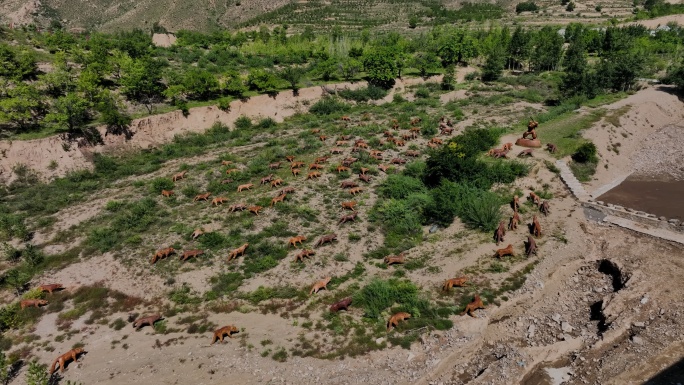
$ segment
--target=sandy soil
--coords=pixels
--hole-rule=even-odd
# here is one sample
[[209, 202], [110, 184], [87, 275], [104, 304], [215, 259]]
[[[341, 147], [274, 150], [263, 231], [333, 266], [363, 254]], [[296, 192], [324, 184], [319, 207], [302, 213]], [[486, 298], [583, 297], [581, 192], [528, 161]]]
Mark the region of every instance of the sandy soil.
[[[625, 23], [628, 25], [642, 25], [650, 29], [654, 29], [660, 26], [666, 25], [672, 22], [682, 25], [684, 24], [684, 15], [669, 15], [651, 19], [645, 20], [641, 20], [633, 22]], [[672, 3], [678, 3], [681, 1], [669, 1]]]
[[156, 34], [153, 34], [152, 41], [154, 45], [161, 47], [170, 47], [170, 46], [174, 45], [177, 39], [175, 35], [169, 33], [167, 34], [154, 33]]
[[[360, 357], [337, 360], [291, 357], [283, 364], [261, 354], [264, 350], [291, 347], [303, 330], [298, 325], [307, 320], [253, 312], [208, 313], [209, 321], [217, 325], [234, 324], [245, 329], [227, 343], [209, 346], [209, 333], [191, 334], [181, 331], [163, 335], [153, 333], [149, 327], [135, 333], [129, 325], [118, 331], [102, 324], [85, 325], [87, 314], [72, 324], [75, 334], [62, 342], [55, 341], [54, 319], [46, 316], [32, 332], [55, 347], [54, 351], [33, 349], [40, 362], [49, 362], [77, 342], [84, 343], [89, 353], [65, 372], [65, 379], [92, 384], [184, 383], [211, 384], [226, 383], [226, 375], [234, 383], [369, 384], [552, 384], [552, 377], [566, 379], [566, 383], [640, 384], [680, 359], [684, 352], [684, 325], [678, 322], [684, 309], [682, 298], [684, 266], [680, 260], [683, 247], [586, 220], [584, 209], [577, 204], [558, 177], [544, 166], [543, 160], [553, 160], [546, 151], [536, 150], [532, 158], [523, 160], [533, 166], [530, 175], [514, 182], [522, 191], [541, 190], [545, 183], [553, 194], [550, 216], [541, 218], [543, 236], [538, 240], [539, 255], [510, 266], [516, 271], [532, 260], [538, 263], [523, 286], [498, 305], [491, 304], [474, 317], [452, 316], [454, 327], [445, 332], [428, 331], [408, 350], [395, 347]], [[596, 141], [602, 157], [613, 173], [597, 173], [596, 185], [610, 182], [617, 172], [634, 170], [632, 155], [640, 150], [640, 142], [674, 119], [681, 119], [681, 103], [662, 90], [647, 89], [608, 107], [614, 111], [631, 104], [614, 133], [600, 122], [584, 134]], [[442, 281], [471, 266], [488, 266], [495, 247], [487, 235], [464, 232], [459, 222], [426, 237], [426, 241], [408, 253], [409, 258], [427, 254], [439, 273], [409, 272], [409, 278], [424, 288], [437, 290]], [[42, 279], [59, 280], [71, 289], [78, 285], [101, 284], [150, 300], [168, 290], [158, 275], [150, 274], [107, 255], [96, 258], [86, 258]], [[321, 254], [348, 253], [349, 261], [323, 267], [311, 262], [296, 274], [283, 263], [264, 276], [250, 279], [241, 290], [284, 282], [303, 287], [337, 268], [348, 269], [370, 245], [345, 241], [349, 232], [368, 225], [363, 219], [349, 226], [330, 226], [341, 234], [339, 244], [319, 248]], [[198, 289], [206, 288], [206, 279], [214, 268], [207, 266], [176, 275], [177, 283], [186, 282]], [[167, 129], [153, 130], [150, 122], [136, 126], [141, 143], [152, 145], [165, 141]], [[528, 207], [519, 230], [507, 232], [505, 241], [521, 250], [527, 224], [535, 212]], [[315, 191], [333, 183], [323, 180], [303, 186], [297, 198], [309, 195], [313, 205], [318, 205]], [[607, 147], [622, 128], [629, 133], [622, 139], [621, 156], [613, 158]], [[474, 281], [502, 279], [495, 272], [470, 277]], [[286, 103], [268, 113], [281, 116], [291, 110]], [[260, 217], [258, 227], [275, 220], [271, 211]], [[317, 320], [326, 310], [325, 306], [316, 306], [310, 319]], [[178, 323], [179, 316], [168, 316], [168, 327], [186, 328]], [[136, 310], [143, 313], [159, 310], [159, 302]], [[335, 294], [324, 290], [319, 296], [324, 305]], [[343, 317], [361, 317], [362, 310], [353, 308]], [[514, 141], [518, 133], [502, 138], [502, 143]], [[648, 356], [650, 366], [634, 366]], [[374, 203], [370, 198], [364, 202], [364, 211]], [[510, 154], [516, 154], [523, 149], [515, 146]], [[83, 220], [74, 212], [74, 223]], [[128, 318], [125, 313], [110, 318]], [[178, 128], [168, 121], [166, 127]]]

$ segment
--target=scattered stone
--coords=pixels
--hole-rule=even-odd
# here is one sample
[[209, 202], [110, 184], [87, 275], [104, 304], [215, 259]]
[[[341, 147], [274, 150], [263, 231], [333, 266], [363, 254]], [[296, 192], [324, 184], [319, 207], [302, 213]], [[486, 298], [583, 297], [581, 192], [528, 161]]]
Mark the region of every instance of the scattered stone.
[[602, 201], [596, 201], [596, 203], [600, 205], [604, 205], [604, 202]]
[[657, 218], [660, 219], [658, 220], [664, 221], [668, 218], [665, 218], [667, 217], [661, 216]]
[[643, 322], [634, 322], [633, 326], [634, 325], [636, 327], [643, 328], [645, 327], [645, 323]]
[[637, 345], [643, 345], [643, 340], [642, 338], [637, 336], [633, 336], [631, 339], [632, 342]]
[[430, 234], [435, 233], [439, 230], [439, 226], [435, 224], [430, 227], [429, 232]]
[[572, 332], [574, 328], [568, 323], [566, 322], [562, 322], [561, 327], [562, 331], [566, 333], [568, 333]]
[[375, 340], [375, 343], [379, 345], [383, 343], [385, 340], [385, 338], [384, 337], [380, 337]]
[[677, 225], [681, 222], [677, 219], [671, 219], [668, 221], [670, 224]]
[[648, 296], [644, 296], [641, 300], [640, 302], [642, 305], [648, 303], [649, 299], [649, 297]]
[[531, 324], [528, 328], [528, 338], [532, 338], [533, 337], [535, 333], [536, 327], [534, 324]]
[[551, 316], [552, 320], [558, 323], [560, 323], [561, 317], [562, 316], [558, 313], [555, 313], [552, 317]]

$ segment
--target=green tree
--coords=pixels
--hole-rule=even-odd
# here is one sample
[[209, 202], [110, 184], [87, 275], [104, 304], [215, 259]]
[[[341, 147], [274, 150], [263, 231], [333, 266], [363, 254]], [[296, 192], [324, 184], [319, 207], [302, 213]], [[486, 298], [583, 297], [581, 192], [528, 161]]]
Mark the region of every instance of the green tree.
[[512, 34], [510, 43], [508, 49], [508, 69], [518, 68], [522, 68], [524, 63], [529, 59], [532, 47], [531, 42], [531, 36], [530, 32], [526, 31], [519, 25]]
[[418, 17], [414, 15], [409, 18], [409, 28], [414, 29], [417, 27], [419, 20], [419, 18]]
[[451, 65], [447, 67], [446, 67], [441, 84], [441, 88], [444, 90], [453, 90], [455, 89], [456, 81], [455, 75], [456, 75], [455, 65]]
[[591, 98], [595, 96], [595, 88], [593, 84], [593, 76], [590, 75], [589, 68], [586, 56], [585, 44], [585, 40], [582, 35], [578, 35], [573, 39], [565, 53], [563, 61], [563, 65], [564, 73], [559, 88], [562, 94], [567, 98], [578, 95], [585, 95]]
[[193, 68], [185, 72], [182, 83], [185, 90], [191, 98], [206, 100], [219, 91], [220, 86], [218, 81], [214, 75], [205, 70], [197, 68]]
[[477, 56], [478, 52], [477, 42], [467, 30], [458, 28], [459, 29], [447, 29], [445, 33], [443, 33], [439, 40], [438, 53], [442, 60], [443, 67], [460, 63], [465, 63], [469, 60]]
[[324, 81], [328, 81], [336, 77], [338, 66], [337, 59], [330, 57], [328, 58], [317, 62], [314, 68], [314, 72]]
[[411, 66], [419, 70], [421, 77], [426, 78], [428, 77], [429, 73], [438, 69], [439, 65], [439, 60], [435, 53], [430, 51], [424, 52], [418, 52], [413, 58]]
[[343, 77], [346, 81], [350, 81], [354, 79], [359, 72], [364, 68], [361, 62], [351, 57], [347, 57], [342, 60], [339, 65], [339, 70]]
[[81, 132], [86, 123], [90, 120], [90, 103], [82, 98], [77, 93], [69, 93], [57, 99], [53, 104], [52, 109], [47, 115], [45, 121], [54, 122], [59, 128], [66, 129], [71, 133], [76, 133]]
[[131, 138], [132, 134], [129, 130], [132, 119], [130, 115], [126, 113], [124, 105], [116, 97], [116, 96], [107, 90], [105, 90], [100, 94], [97, 109], [101, 115], [101, 120], [106, 126], [106, 134], [125, 135], [127, 139]]
[[482, 81], [494, 81], [499, 79], [504, 68], [506, 59], [505, 54], [505, 49], [503, 45], [497, 45], [491, 49], [487, 55], [486, 61], [483, 67], [482, 72]]
[[4, 353], [0, 351], [0, 385], [6, 385], [9, 383], [11, 366], [8, 361]]
[[29, 365], [26, 377], [26, 381], [27, 385], [48, 385], [49, 379], [47, 368], [46, 364], [38, 364], [37, 361], [32, 361]]
[[42, 96], [35, 86], [28, 84], [20, 83], [14, 87], [7, 89], [7, 97], [0, 99], [0, 123], [10, 125], [21, 131], [36, 127], [47, 111], [47, 106]]
[[303, 76], [305, 72], [303, 68], [294, 66], [287, 66], [281, 70], [278, 74], [280, 78], [288, 82], [295, 95], [298, 94], [298, 88], [299, 90], [298, 84]]
[[394, 85], [394, 80], [397, 75], [397, 69], [395, 57], [388, 49], [377, 49], [364, 54], [363, 63], [370, 84], [385, 88], [390, 88]]
[[260, 92], [273, 93], [277, 91], [277, 86], [278, 80], [276, 76], [271, 72], [263, 69], [254, 69], [249, 72], [247, 80], [247, 85], [251, 90], [255, 90]]
[[89, 102], [94, 103], [95, 99], [98, 94], [100, 90], [100, 85], [101, 79], [98, 74], [94, 70], [90, 69], [84, 69], [80, 74], [78, 80], [76, 84], [76, 90], [84, 94], [84, 95]]
[[124, 62], [125, 67], [121, 67], [121, 76], [120, 81], [122, 93], [129, 99], [145, 105], [150, 113], [152, 112], [152, 106], [154, 102], [159, 101], [164, 88], [161, 82], [161, 64], [153, 59], [143, 58]]
[[230, 95], [234, 96], [238, 98], [242, 98], [244, 94], [248, 89], [245, 84], [244, 80], [237, 71], [229, 71], [224, 75], [221, 87], [224, 92]]
[[36, 60], [34, 56], [30, 51], [24, 50], [20, 51], [6, 44], [0, 44], [0, 76], [19, 80], [34, 76], [37, 70]]
[[564, 39], [558, 32], [556, 28], [549, 26], [545, 26], [539, 31], [538, 31], [534, 39], [535, 45], [534, 53], [532, 57], [532, 62], [533, 66], [536, 71], [548, 71], [556, 69], [562, 56]]

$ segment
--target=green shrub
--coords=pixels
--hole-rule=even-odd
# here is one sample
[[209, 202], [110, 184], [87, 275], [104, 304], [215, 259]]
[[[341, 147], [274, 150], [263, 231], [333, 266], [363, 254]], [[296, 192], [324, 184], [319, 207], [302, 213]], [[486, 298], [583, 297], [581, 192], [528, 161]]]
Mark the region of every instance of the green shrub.
[[533, 12], [538, 10], [539, 9], [535, 2], [531, 1], [526, 1], [528, 2], [522, 2], [517, 4], [516, 9], [515, 8], [516, 13], [527, 12]]
[[373, 209], [371, 213], [371, 219], [376, 220], [382, 224], [387, 234], [392, 233], [396, 235], [414, 235], [420, 233], [421, 229], [421, 218], [422, 214], [415, 207], [410, 207], [405, 200], [388, 199], [379, 202]]
[[24, 222], [23, 218], [16, 215], [8, 214], [4, 213], [0, 213], [0, 240], [5, 241], [9, 240], [13, 238], [18, 238], [21, 240], [26, 240], [29, 234], [28, 230]]
[[171, 291], [169, 295], [169, 299], [177, 304], [181, 305], [190, 304], [197, 304], [202, 302], [201, 298], [193, 293], [192, 292], [190, 287], [186, 285], [182, 285], [182, 286]]
[[499, 197], [495, 194], [487, 192], [482, 192], [477, 199], [470, 200], [462, 204], [462, 211], [461, 218], [465, 224], [473, 228], [476, 228], [486, 232], [496, 229], [502, 217], [501, 207], [502, 203]]
[[174, 187], [174, 182], [169, 178], [156, 178], [152, 180], [151, 185], [150, 191], [155, 195], [160, 194], [162, 190], [172, 190]]
[[581, 163], [598, 163], [597, 153], [597, 149], [595, 145], [591, 142], [585, 142], [579, 146], [576, 152], [572, 155], [572, 159], [576, 162]]
[[341, 101], [337, 98], [328, 96], [321, 99], [309, 108], [309, 112], [318, 115], [327, 115], [343, 113], [350, 110], [351, 107], [347, 104]]
[[428, 98], [432, 95], [430, 95], [430, 90], [426, 87], [419, 87], [415, 92], [415, 97], [418, 98]]
[[378, 100], [384, 98], [388, 94], [388, 90], [377, 86], [369, 85], [368, 87], [355, 90], [351, 90], [347, 89], [339, 91], [338, 94], [341, 97], [347, 100], [353, 100], [357, 102], [366, 102], [370, 100]]
[[241, 116], [237, 118], [234, 124], [235, 129], [238, 130], [248, 130], [253, 127], [252, 126], [252, 122], [250, 118], [244, 115], [241, 115]]
[[397, 174], [393, 174], [388, 176], [386, 180], [378, 188], [380, 195], [386, 198], [401, 199], [405, 198], [411, 194], [416, 193], [423, 193], [427, 192], [426, 188], [420, 180], [409, 176]]
[[242, 274], [235, 272], [230, 272], [228, 273], [223, 273], [216, 276], [210, 278], [210, 282], [212, 285], [212, 291], [216, 293], [218, 296], [222, 296], [231, 293], [235, 291], [240, 287], [243, 282], [243, 278]]

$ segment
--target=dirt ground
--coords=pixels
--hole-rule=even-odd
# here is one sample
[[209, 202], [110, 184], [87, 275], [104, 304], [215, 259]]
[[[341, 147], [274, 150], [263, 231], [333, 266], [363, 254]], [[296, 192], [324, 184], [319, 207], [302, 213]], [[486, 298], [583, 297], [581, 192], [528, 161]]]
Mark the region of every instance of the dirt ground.
[[[55, 343], [55, 314], [43, 317], [32, 333], [51, 343], [55, 351], [33, 350], [40, 362], [51, 362], [58, 352], [67, 351], [76, 341], [85, 344], [88, 353], [69, 367], [63, 378], [88, 384], [121, 384], [177, 383], [218, 384], [230, 383], [341, 384], [642, 384], [660, 373], [663, 385], [682, 378], [677, 370], [666, 371], [684, 356], [684, 326], [681, 322], [684, 264], [681, 260], [684, 247], [586, 219], [585, 209], [574, 200], [558, 177], [542, 163], [553, 158], [539, 149], [529, 161], [533, 171], [513, 184], [522, 191], [539, 190], [544, 184], [553, 195], [550, 216], [541, 218], [543, 231], [537, 256], [511, 266], [514, 271], [533, 261], [537, 263], [522, 287], [500, 303], [475, 312], [475, 317], [451, 315], [455, 327], [446, 331], [427, 331], [408, 350], [397, 346], [358, 357], [338, 360], [292, 357], [282, 363], [262, 355], [263, 341], [270, 340], [273, 347], [291, 347], [302, 330], [297, 324], [306, 320], [248, 311], [235, 311], [225, 314], [210, 313], [208, 320], [217, 325], [234, 324], [245, 329], [226, 342], [209, 345], [210, 334], [171, 333], [160, 335], [147, 328], [135, 332], [129, 324], [117, 331], [107, 325], [85, 324], [88, 313], [72, 324], [73, 336]], [[660, 129], [682, 117], [682, 103], [664, 90], [649, 88], [608, 107], [615, 111], [631, 106], [619, 119], [619, 128], [603, 119], [583, 134], [596, 141], [602, 161], [610, 165], [606, 172], [601, 163], [594, 181], [588, 184], [589, 191], [613, 182], [618, 174], [631, 172], [639, 165], [632, 162], [644, 137], [657, 137]], [[426, 241], [409, 253], [408, 258], [428, 253], [439, 274], [410, 274], [411, 280], [426, 289], [437, 290], [444, 280], [469, 267], [490, 264], [495, 246], [478, 234], [464, 235], [459, 221], [431, 235], [425, 228]], [[144, 273], [108, 255], [83, 261], [39, 279], [62, 282], [69, 290], [82, 285], [103, 285], [156, 302], [167, 289], [161, 277]], [[267, 274], [250, 279], [240, 290], [252, 290], [261, 285], [285, 282], [303, 286], [331, 271], [311, 265], [292, 277], [288, 269], [280, 266]], [[177, 119], [168, 114], [166, 126], [151, 119], [136, 123], [138, 146], [151, 146], [165, 141], [189, 126], [173, 124]], [[251, 112], [281, 118], [295, 110], [294, 100], [282, 101], [265, 99], [262, 106], [237, 106], [234, 117]], [[73, 225], [102, 210], [105, 200], [99, 197], [88, 210], [72, 211], [66, 223], [57, 222], [56, 227]], [[184, 272], [175, 278], [201, 291], [206, 282], [207, 270]], [[521, 229], [507, 232], [506, 240], [520, 249], [533, 212], [524, 213]], [[344, 252], [351, 256], [345, 264], [352, 265], [370, 245], [343, 243]], [[204, 119], [228, 119], [219, 110], [207, 108]], [[620, 155], [607, 149], [622, 129]], [[162, 170], [145, 178], [167, 174], [176, 166], [171, 162]], [[496, 278], [496, 274], [469, 277], [474, 281]], [[362, 310], [351, 308], [346, 317], [360, 317]], [[502, 143], [515, 141], [516, 133], [502, 138]], [[125, 186], [107, 194], [126, 194]], [[333, 295], [325, 291], [319, 294], [323, 301]], [[197, 124], [202, 120], [194, 110], [191, 115]], [[126, 319], [129, 315], [121, 313], [110, 317]], [[513, 155], [523, 150], [514, 145]], [[268, 216], [262, 219], [266, 223], [275, 219]], [[388, 336], [377, 335], [379, 342]]]

